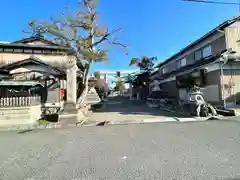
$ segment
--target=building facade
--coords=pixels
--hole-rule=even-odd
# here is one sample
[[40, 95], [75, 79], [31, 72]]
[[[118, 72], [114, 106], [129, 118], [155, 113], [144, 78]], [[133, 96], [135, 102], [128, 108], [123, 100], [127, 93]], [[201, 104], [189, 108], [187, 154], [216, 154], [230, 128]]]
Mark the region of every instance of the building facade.
[[[51, 84], [53, 81], [56, 82], [49, 88], [48, 97], [48, 102], [60, 102], [60, 89], [70, 89], [66, 81], [66, 77], [68, 66], [73, 64], [77, 65], [76, 59], [68, 48], [54, 43], [42, 37], [32, 37], [9, 43], [0, 43], [0, 70], [2, 71], [6, 70], [10, 78], [16, 80], [28, 80], [37, 79], [41, 80], [48, 78], [48, 84]], [[81, 67], [76, 70], [81, 72]], [[58, 81], [54, 81], [55, 79]]]
[[[158, 65], [158, 70], [151, 74], [151, 78], [150, 91], [152, 91], [158, 87], [163, 91], [168, 92], [170, 95], [180, 99], [184, 98], [187, 90], [186, 83], [190, 77], [194, 80], [196, 84], [203, 88], [203, 94], [205, 99], [211, 102], [218, 104], [224, 102], [231, 103], [235, 103], [240, 100], [239, 91], [240, 93], [240, 63], [238, 59], [240, 52], [240, 17], [235, 17], [232, 19], [224, 22], [202, 37], [181, 50]], [[230, 61], [226, 61], [227, 57]]]

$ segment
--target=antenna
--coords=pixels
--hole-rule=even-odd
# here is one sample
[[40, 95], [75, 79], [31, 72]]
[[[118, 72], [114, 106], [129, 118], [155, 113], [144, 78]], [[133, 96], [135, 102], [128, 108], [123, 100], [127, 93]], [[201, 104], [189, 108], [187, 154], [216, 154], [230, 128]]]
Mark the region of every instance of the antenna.
[[189, 2], [202, 3], [215, 4], [230, 5], [234, 5], [239, 7], [239, 14], [240, 12], [240, 0], [237, 1], [239, 2], [229, 2], [215, 1], [201, 0], [183, 0], [181, 1]]

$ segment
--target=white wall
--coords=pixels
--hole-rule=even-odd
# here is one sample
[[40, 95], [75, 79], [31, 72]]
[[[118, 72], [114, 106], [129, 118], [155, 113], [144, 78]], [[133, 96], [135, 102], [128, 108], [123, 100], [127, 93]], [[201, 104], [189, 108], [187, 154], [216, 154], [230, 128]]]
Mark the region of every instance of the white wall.
[[38, 72], [53, 73], [55, 72], [53, 70], [42, 66], [34, 65], [26, 65], [23, 67], [17, 68], [13, 70], [10, 71], [10, 74], [21, 73], [34, 71]]
[[44, 62], [52, 66], [57, 67], [64, 67], [71, 62], [76, 62], [76, 58], [72, 56], [58, 55], [45, 55], [31, 54], [27, 54], [15, 53], [17, 54], [9, 53], [0, 53], [0, 66], [2, 65], [9, 64], [26, 59], [31, 58], [29, 57], [34, 56], [38, 58]]
[[35, 41], [31, 42], [27, 43], [27, 44], [32, 45], [50, 45], [48, 43], [40, 41]]

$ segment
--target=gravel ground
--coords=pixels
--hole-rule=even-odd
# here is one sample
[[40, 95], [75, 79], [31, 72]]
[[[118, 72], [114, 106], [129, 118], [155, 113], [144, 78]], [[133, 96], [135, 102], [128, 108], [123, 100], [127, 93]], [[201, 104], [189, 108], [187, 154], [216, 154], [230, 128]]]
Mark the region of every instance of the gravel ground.
[[203, 180], [216, 179], [230, 179], [240, 177], [240, 122], [232, 120], [193, 122], [184, 123], [174, 122], [168, 123], [116, 125], [101, 127], [70, 128], [64, 129], [39, 130], [18, 134], [11, 132], [0, 132], [0, 179], [7, 180], [25, 179], [42, 180], [74, 180], [78, 179], [85, 180], [107, 179], [112, 180], [125, 179], [144, 179], [148, 180], [155, 179], [199, 179]]

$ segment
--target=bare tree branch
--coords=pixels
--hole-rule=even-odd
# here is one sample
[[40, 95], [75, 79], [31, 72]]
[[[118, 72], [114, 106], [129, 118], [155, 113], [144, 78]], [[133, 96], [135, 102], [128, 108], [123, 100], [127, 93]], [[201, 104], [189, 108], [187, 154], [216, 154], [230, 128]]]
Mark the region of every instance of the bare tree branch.
[[108, 40], [108, 37], [113, 34], [123, 29], [121, 28], [117, 28], [119, 29], [116, 29], [110, 32], [108, 32], [99, 40], [92, 44], [92, 47], [97, 46], [99, 44], [100, 44], [105, 41]]
[[[61, 14], [61, 17], [56, 19], [51, 17], [50, 22], [41, 22], [33, 20], [34, 21], [29, 22], [29, 25], [33, 31], [32, 34], [36, 34], [40, 32], [47, 33], [53, 37], [57, 37], [56, 41], [60, 42], [71, 49], [71, 53], [75, 56], [77, 60], [77, 64], [81, 64], [85, 69], [87, 74], [92, 62], [106, 62], [108, 53], [107, 50], [103, 50], [100, 45], [106, 42], [112, 45], [119, 45], [122, 47], [126, 48], [127, 46], [121, 43], [112, 37], [110, 38], [111, 35], [122, 30], [122, 28], [116, 29], [109, 31], [107, 27], [101, 27], [99, 22], [98, 13], [96, 10], [96, 5], [95, 0], [79, 0], [82, 2], [79, 2], [80, 8], [74, 15]], [[95, 48], [99, 45], [100, 49], [95, 51]], [[86, 74], [83, 76], [85, 77], [88, 75]]]
[[127, 48], [127, 45], [125, 45], [119, 42], [112, 42], [112, 44], [117, 45], [119, 45], [125, 48]]

